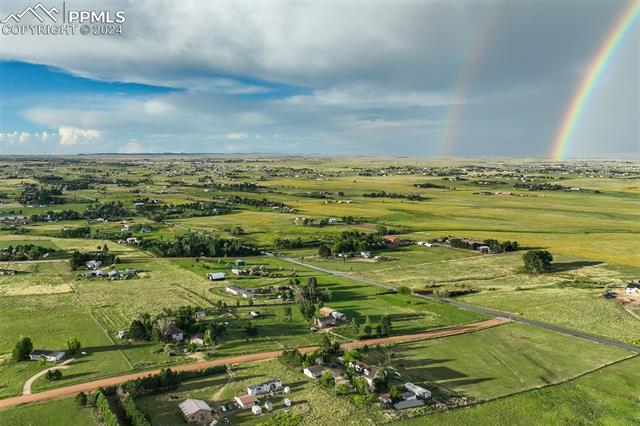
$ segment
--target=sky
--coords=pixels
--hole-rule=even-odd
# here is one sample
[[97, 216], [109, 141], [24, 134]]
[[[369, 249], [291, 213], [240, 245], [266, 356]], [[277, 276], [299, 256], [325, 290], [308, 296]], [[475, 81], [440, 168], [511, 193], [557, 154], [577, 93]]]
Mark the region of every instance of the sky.
[[[70, 1], [65, 1], [66, 10], [125, 11], [126, 18], [120, 35], [16, 35], [0, 33], [0, 154], [150, 153], [173, 152], [324, 154], [367, 155], [490, 156], [548, 157], [571, 101], [599, 49], [622, 14], [634, 0], [386, 1], [286, 1], [282, 2], [124, 1]], [[567, 158], [640, 155], [640, 21], [635, 19], [596, 81], [566, 145]], [[4, 0], [0, 3], [0, 19], [19, 12], [36, 2]], [[43, 6], [62, 8], [62, 1], [42, 1]], [[33, 17], [25, 16], [20, 24], [37, 24]]]

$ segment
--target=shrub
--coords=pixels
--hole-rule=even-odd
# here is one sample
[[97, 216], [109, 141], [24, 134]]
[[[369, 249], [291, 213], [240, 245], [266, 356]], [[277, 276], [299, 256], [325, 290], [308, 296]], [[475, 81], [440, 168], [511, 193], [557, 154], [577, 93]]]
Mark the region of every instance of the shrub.
[[75, 400], [77, 404], [79, 407], [83, 407], [86, 406], [88, 401], [87, 396], [84, 392], [81, 392], [76, 395]]
[[127, 419], [132, 426], [152, 426], [149, 418], [144, 412], [140, 410], [132, 396], [128, 395], [122, 400], [122, 406], [125, 413]]
[[98, 390], [95, 394], [96, 407], [101, 416], [104, 423], [108, 426], [119, 426], [116, 414], [112, 410], [106, 397], [102, 391]]

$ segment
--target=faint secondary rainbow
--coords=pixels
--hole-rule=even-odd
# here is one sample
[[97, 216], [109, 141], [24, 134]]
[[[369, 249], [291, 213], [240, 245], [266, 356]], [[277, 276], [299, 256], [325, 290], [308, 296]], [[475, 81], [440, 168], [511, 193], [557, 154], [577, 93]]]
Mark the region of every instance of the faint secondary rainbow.
[[571, 136], [595, 86], [607, 65], [626, 34], [630, 31], [634, 22], [640, 13], [640, 0], [632, 0], [617, 20], [593, 58], [584, 76], [572, 98], [564, 114], [563, 119], [555, 137], [550, 157], [554, 161], [560, 161], [565, 157]]

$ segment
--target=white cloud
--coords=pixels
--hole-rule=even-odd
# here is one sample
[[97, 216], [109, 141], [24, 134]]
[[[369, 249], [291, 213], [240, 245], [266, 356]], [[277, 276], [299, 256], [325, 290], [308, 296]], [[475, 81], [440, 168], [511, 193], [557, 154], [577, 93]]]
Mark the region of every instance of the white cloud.
[[237, 132], [233, 133], [229, 133], [225, 135], [226, 138], [232, 140], [241, 140], [246, 139], [250, 136], [246, 133], [240, 133]]
[[60, 137], [59, 144], [63, 146], [74, 146], [80, 144], [94, 143], [100, 140], [102, 136], [102, 132], [91, 129], [83, 129], [71, 127], [60, 127], [58, 133]]
[[23, 131], [22, 132], [14, 131], [12, 132], [0, 133], [0, 143], [7, 144], [16, 144], [25, 145], [32, 141], [39, 142], [45, 142], [49, 140], [50, 136], [54, 135], [53, 133], [49, 133], [45, 131], [32, 133]]
[[125, 145], [119, 148], [118, 151], [120, 153], [131, 154], [142, 153], [146, 152], [146, 151], [143, 145], [137, 142], [130, 142]]

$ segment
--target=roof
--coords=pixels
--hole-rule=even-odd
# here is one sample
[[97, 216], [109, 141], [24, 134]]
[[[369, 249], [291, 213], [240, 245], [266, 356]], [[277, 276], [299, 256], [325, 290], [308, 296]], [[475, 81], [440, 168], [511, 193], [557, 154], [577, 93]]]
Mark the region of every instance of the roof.
[[171, 335], [181, 333], [183, 333], [183, 331], [174, 324], [170, 324], [167, 328], [167, 329], [165, 333], [167, 335]]
[[60, 355], [60, 354], [64, 355], [64, 351], [51, 350], [41, 349], [36, 349], [38, 350], [33, 350], [30, 355], [37, 356], [49, 356], [56, 357]]
[[394, 404], [394, 409], [395, 407], [398, 411], [399, 410], [416, 407], [425, 405], [423, 404], [425, 403], [421, 400], [415, 399], [411, 400], [406, 400], [400, 401]]
[[192, 399], [188, 399], [179, 404], [179, 407], [182, 413], [186, 416], [190, 416], [202, 410], [207, 411], [211, 411], [210, 406], [206, 402], [202, 400]]
[[243, 405], [246, 405], [251, 404], [256, 402], [257, 400], [254, 396], [248, 395], [243, 395], [241, 396], [236, 396], [235, 399], [240, 403]]
[[428, 390], [424, 388], [409, 382], [404, 384], [404, 387], [408, 390], [415, 393], [422, 393], [429, 392]]
[[315, 366], [308, 367], [304, 370], [306, 370], [313, 375], [318, 375], [322, 373], [326, 368], [322, 365], [313, 365]]

